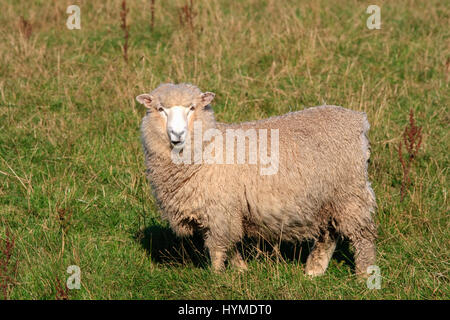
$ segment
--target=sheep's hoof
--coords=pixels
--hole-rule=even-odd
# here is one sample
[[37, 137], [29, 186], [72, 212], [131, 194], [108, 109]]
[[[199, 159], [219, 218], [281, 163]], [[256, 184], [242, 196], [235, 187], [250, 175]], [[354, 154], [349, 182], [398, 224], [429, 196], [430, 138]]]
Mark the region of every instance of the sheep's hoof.
[[238, 270], [238, 271], [242, 273], [247, 271], [248, 269], [247, 265], [246, 263], [242, 261], [240, 264], [236, 265], [233, 266]]
[[237, 269], [241, 272], [247, 271], [248, 270], [246, 262], [244, 260], [241, 255], [238, 251], [235, 251], [234, 253], [229, 261], [231, 266]]
[[315, 277], [323, 275], [325, 273], [326, 269], [319, 265], [314, 265], [312, 266], [306, 266], [305, 272], [307, 276]]
[[225, 267], [222, 263], [222, 265], [212, 265], [212, 267], [211, 268], [214, 273], [221, 273], [225, 271]]
[[356, 270], [356, 275], [359, 280], [365, 280], [371, 275], [366, 272], [363, 272], [359, 270]]

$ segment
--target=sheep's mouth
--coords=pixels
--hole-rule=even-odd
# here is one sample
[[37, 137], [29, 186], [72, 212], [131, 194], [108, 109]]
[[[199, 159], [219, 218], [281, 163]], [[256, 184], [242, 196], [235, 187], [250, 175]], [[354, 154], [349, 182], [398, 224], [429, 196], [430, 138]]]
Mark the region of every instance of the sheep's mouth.
[[184, 146], [184, 142], [183, 140], [180, 140], [176, 141], [171, 141], [171, 146], [176, 149], [182, 149]]

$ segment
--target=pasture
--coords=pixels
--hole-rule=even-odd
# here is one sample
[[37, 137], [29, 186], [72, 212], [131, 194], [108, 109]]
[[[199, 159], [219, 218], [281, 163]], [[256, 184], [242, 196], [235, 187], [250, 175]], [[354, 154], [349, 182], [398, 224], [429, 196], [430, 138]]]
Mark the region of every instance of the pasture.
[[[1, 3], [0, 29], [0, 214], [0, 299], [450, 299], [450, 238], [448, 188], [449, 149], [450, 5], [445, 1], [378, 1], [381, 11], [381, 29], [370, 30], [366, 24], [370, 2], [352, 0], [286, 1], [264, 0], [229, 1], [221, 0], [186, 0], [155, 1], [152, 11], [151, 0], [127, 1], [126, 27], [121, 17], [122, 1], [22, 1], [6, 0]], [[259, 251], [251, 239], [242, 244], [249, 269], [245, 274], [229, 268], [219, 276], [209, 269], [209, 257], [198, 239], [177, 239], [161, 218], [145, 177], [139, 126], [145, 110], [134, 98], [139, 94], [152, 90], [162, 82], [189, 82], [217, 95], [212, 105], [218, 122], [234, 122], [260, 119], [327, 103], [366, 112], [371, 126], [369, 135], [372, 149], [369, 176], [377, 198], [377, 261], [382, 277], [381, 289], [370, 289], [353, 274], [351, 248], [342, 240], [325, 276], [311, 279], [304, 275], [305, 254], [310, 244], [281, 244], [281, 249], [273, 251], [268, 244]], [[411, 183], [404, 185], [404, 171], [398, 150], [409, 122], [410, 109], [423, 138], [408, 173]], [[74, 3], [80, 6], [81, 29], [68, 30], [66, 8]], [[80, 266], [81, 289], [64, 289], [69, 265]]]

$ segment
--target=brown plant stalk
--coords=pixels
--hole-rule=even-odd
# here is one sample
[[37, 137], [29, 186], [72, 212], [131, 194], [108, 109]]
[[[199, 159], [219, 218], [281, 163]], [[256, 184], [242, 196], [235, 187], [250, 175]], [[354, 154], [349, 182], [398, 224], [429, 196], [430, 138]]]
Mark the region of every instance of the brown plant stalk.
[[6, 228], [6, 235], [5, 239], [0, 242], [0, 287], [4, 300], [8, 300], [8, 291], [9, 285], [14, 281], [10, 274], [13, 274], [17, 268], [17, 263], [14, 265], [12, 265], [12, 255], [14, 248], [15, 244], [15, 240], [10, 231], [9, 228]]
[[56, 276], [55, 288], [56, 292], [55, 297], [56, 300], [69, 300], [69, 290], [66, 284], [62, 284], [59, 278], [57, 277]]
[[180, 25], [184, 27], [185, 26], [187, 25], [190, 29], [193, 32], [195, 27], [194, 20], [197, 14], [193, 9], [193, 0], [189, 0], [189, 3], [187, 3], [179, 9], [179, 19]]
[[[418, 127], [415, 122], [413, 110], [411, 108], [409, 115], [409, 124], [405, 128], [403, 134], [403, 140], [399, 141], [398, 150], [399, 160], [401, 164], [403, 174], [401, 186], [401, 200], [403, 200], [406, 194], [406, 191], [409, 186], [411, 182], [410, 173], [412, 165], [418, 154], [421, 145], [422, 139], [422, 127]], [[403, 146], [406, 150], [406, 155], [402, 152]]]
[[155, 5], [155, 0], [151, 0], [150, 8], [151, 14], [151, 18], [150, 25], [152, 31], [154, 28], [154, 21]]
[[58, 218], [61, 228], [65, 235], [68, 231], [69, 230], [72, 217], [72, 211], [64, 208], [57, 208]]
[[121, 7], [122, 7], [120, 14], [121, 20], [121, 27], [124, 32], [124, 37], [123, 56], [125, 61], [128, 62], [128, 47], [129, 31], [129, 27], [127, 24], [127, 16], [129, 9], [127, 9], [126, 4], [126, 0], [123, 0], [122, 3]]
[[22, 16], [20, 16], [19, 21], [19, 30], [23, 37], [28, 40], [31, 36], [32, 32], [32, 27], [31, 23]]

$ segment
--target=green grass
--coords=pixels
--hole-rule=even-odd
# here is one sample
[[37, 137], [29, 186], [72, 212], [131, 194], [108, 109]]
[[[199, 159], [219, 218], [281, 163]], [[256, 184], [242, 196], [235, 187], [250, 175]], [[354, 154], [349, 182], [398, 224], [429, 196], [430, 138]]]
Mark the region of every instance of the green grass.
[[[7, 226], [15, 237], [8, 291], [9, 299], [55, 299], [57, 279], [66, 279], [68, 265], [79, 265], [82, 273], [82, 288], [69, 291], [69, 299], [449, 299], [450, 238], [448, 197], [449, 103], [449, 29], [450, 7], [446, 1], [412, 1], [380, 2], [382, 30], [368, 30], [366, 24], [368, 3], [361, 1], [318, 1], [310, 3], [295, 1], [195, 1], [195, 32], [184, 31], [178, 21], [178, 9], [184, 1], [156, 1], [155, 29], [150, 31], [149, 1], [129, 1], [130, 44], [128, 65], [122, 59], [123, 32], [120, 28], [120, 0], [94, 3], [80, 0], [82, 30], [69, 30], [65, 27], [67, 2], [61, 1], [37, 1], [32, 4], [9, 0], [3, 2], [0, 20], [0, 205], [0, 239], [4, 239]], [[299, 257], [300, 246], [289, 246], [278, 256], [267, 250], [259, 256], [248, 250], [249, 271], [242, 274], [230, 269], [218, 276], [208, 269], [208, 257], [198, 240], [193, 245], [175, 238], [166, 223], [161, 220], [144, 175], [143, 157], [139, 137], [139, 124], [145, 110], [134, 101], [135, 96], [168, 81], [193, 83], [217, 94], [213, 105], [218, 120], [227, 122], [253, 120], [327, 103], [367, 112], [371, 126], [372, 157], [369, 172], [379, 207], [376, 218], [379, 228], [378, 261], [383, 277], [381, 290], [371, 290], [352, 273], [351, 256], [343, 242], [324, 277], [310, 279], [304, 275], [304, 259]], [[396, 149], [412, 107], [425, 136], [411, 173], [412, 182], [404, 202], [400, 201], [401, 169]], [[18, 24], [21, 14], [34, 26], [29, 40], [20, 35]], [[67, 234], [63, 234], [58, 212], [61, 208], [71, 213]]]

